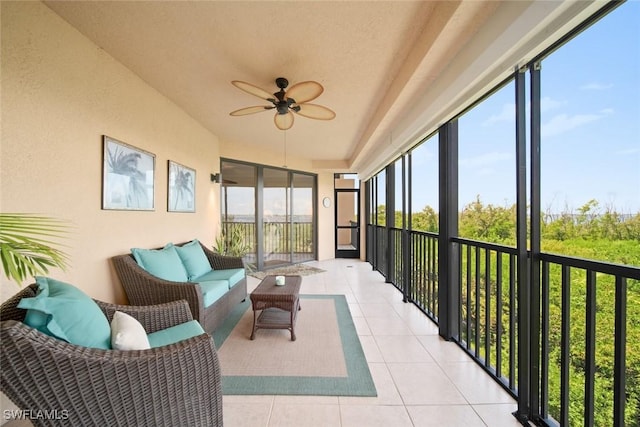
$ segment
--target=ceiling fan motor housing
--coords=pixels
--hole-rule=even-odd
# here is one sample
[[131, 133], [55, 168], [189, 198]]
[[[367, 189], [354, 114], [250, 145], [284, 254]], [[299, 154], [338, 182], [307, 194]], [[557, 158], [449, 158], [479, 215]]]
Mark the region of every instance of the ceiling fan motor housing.
[[295, 104], [295, 100], [291, 98], [285, 98], [285, 89], [288, 85], [288, 79], [281, 77], [276, 78], [276, 84], [281, 90], [273, 94], [275, 95], [278, 101], [274, 103], [276, 107], [278, 114], [282, 115], [287, 114], [289, 109], [294, 102]]
[[287, 79], [282, 77], [278, 77], [275, 82], [276, 82], [277, 87], [281, 89], [285, 89], [288, 85], [288, 83], [289, 83]]

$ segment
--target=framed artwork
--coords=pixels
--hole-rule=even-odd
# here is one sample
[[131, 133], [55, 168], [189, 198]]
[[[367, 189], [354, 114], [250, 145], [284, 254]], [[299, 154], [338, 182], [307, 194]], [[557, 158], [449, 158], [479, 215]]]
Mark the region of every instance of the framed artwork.
[[195, 212], [195, 184], [196, 174], [195, 170], [169, 160], [168, 163], [168, 203], [167, 210], [170, 212]]
[[154, 211], [154, 185], [155, 155], [104, 135], [103, 140], [103, 166], [102, 209], [109, 210], [135, 210]]

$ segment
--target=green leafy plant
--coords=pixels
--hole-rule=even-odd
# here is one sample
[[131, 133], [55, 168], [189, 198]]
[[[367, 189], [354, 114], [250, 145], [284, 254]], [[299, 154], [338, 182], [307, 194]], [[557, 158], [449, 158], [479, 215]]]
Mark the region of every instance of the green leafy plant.
[[67, 224], [62, 221], [43, 216], [28, 214], [0, 213], [0, 257], [5, 276], [19, 284], [28, 278], [41, 274], [46, 274], [51, 267], [67, 268], [68, 263], [68, 256], [51, 240], [63, 237], [67, 230]]
[[[223, 255], [238, 257], [244, 257], [251, 249], [251, 245], [245, 241], [245, 237], [240, 227], [229, 226], [227, 229], [222, 231], [215, 240], [213, 249], [216, 252]], [[250, 271], [252, 270], [252, 265], [248, 263], [245, 263], [245, 268]]]

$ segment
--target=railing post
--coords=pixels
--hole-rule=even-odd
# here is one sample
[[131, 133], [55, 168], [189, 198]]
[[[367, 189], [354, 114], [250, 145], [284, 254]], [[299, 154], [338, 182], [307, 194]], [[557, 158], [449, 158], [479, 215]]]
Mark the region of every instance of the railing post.
[[385, 193], [386, 197], [385, 204], [385, 230], [387, 238], [387, 244], [385, 253], [386, 261], [386, 266], [385, 275], [387, 283], [393, 283], [395, 275], [395, 256], [394, 256], [396, 249], [395, 240], [393, 239], [392, 228], [395, 227], [395, 165], [392, 161], [386, 168], [386, 189]]
[[530, 380], [530, 396], [529, 419], [536, 420], [540, 418], [540, 333], [541, 329], [540, 290], [541, 277], [540, 264], [541, 240], [541, 152], [540, 129], [541, 131], [540, 62], [535, 62], [530, 69], [531, 80], [530, 85], [531, 108], [530, 117], [531, 122], [530, 129], [531, 140], [530, 155], [531, 168], [530, 177], [531, 195], [530, 218], [530, 242], [531, 248], [530, 269], [531, 317], [530, 334], [530, 351], [531, 357]]
[[614, 355], [614, 379], [613, 388], [614, 402], [613, 425], [624, 427], [625, 421], [626, 381], [626, 328], [627, 320], [626, 316], [627, 308], [627, 283], [625, 278], [618, 276], [615, 281], [615, 294]]
[[527, 240], [527, 174], [526, 151], [526, 114], [525, 67], [516, 71], [515, 76], [516, 120], [516, 232], [517, 260], [517, 284], [518, 346], [517, 350], [518, 358], [518, 409], [514, 415], [521, 422], [525, 422], [528, 418], [530, 403], [530, 372], [531, 368], [530, 347], [530, 297]]
[[373, 263], [374, 269], [379, 271], [379, 261], [378, 244], [380, 237], [378, 231], [379, 220], [378, 215], [378, 177], [377, 174], [374, 178], [372, 192], [372, 202], [373, 200], [372, 210], [374, 229], [374, 233], [369, 237], [373, 239], [373, 247], [372, 256], [374, 261]]
[[364, 221], [363, 219], [364, 226], [363, 227], [365, 231], [364, 233], [365, 251], [365, 261], [366, 261], [373, 265], [372, 259], [372, 255], [371, 244], [373, 236], [371, 232], [371, 179], [370, 179], [363, 183], [364, 189], [364, 196], [363, 200], [364, 206]]
[[264, 239], [265, 231], [263, 218], [264, 206], [264, 183], [263, 168], [259, 167], [257, 171], [257, 176], [255, 196], [256, 228], [256, 269], [259, 271], [263, 270], [264, 266]]
[[448, 340], [457, 336], [459, 329], [459, 316], [460, 312], [459, 301], [459, 271], [458, 252], [450, 240], [458, 235], [458, 121], [455, 119], [442, 126], [439, 131], [439, 230], [438, 253], [438, 311], [439, 335]]
[[403, 302], [408, 302], [411, 291], [411, 267], [413, 266], [410, 241], [411, 237], [411, 184], [410, 176], [411, 160], [411, 153], [402, 157], [402, 242], [403, 266], [402, 270], [403, 274]]

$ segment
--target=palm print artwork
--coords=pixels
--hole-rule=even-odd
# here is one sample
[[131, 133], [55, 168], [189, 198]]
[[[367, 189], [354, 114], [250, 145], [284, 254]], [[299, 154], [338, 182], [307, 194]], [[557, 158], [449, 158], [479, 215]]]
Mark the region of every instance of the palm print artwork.
[[168, 211], [177, 212], [195, 212], [195, 170], [189, 168], [169, 160], [169, 173], [168, 196]]
[[144, 210], [154, 210], [154, 178], [155, 156], [152, 154], [128, 145], [109, 137], [105, 136], [104, 141], [103, 202], [103, 209]]

